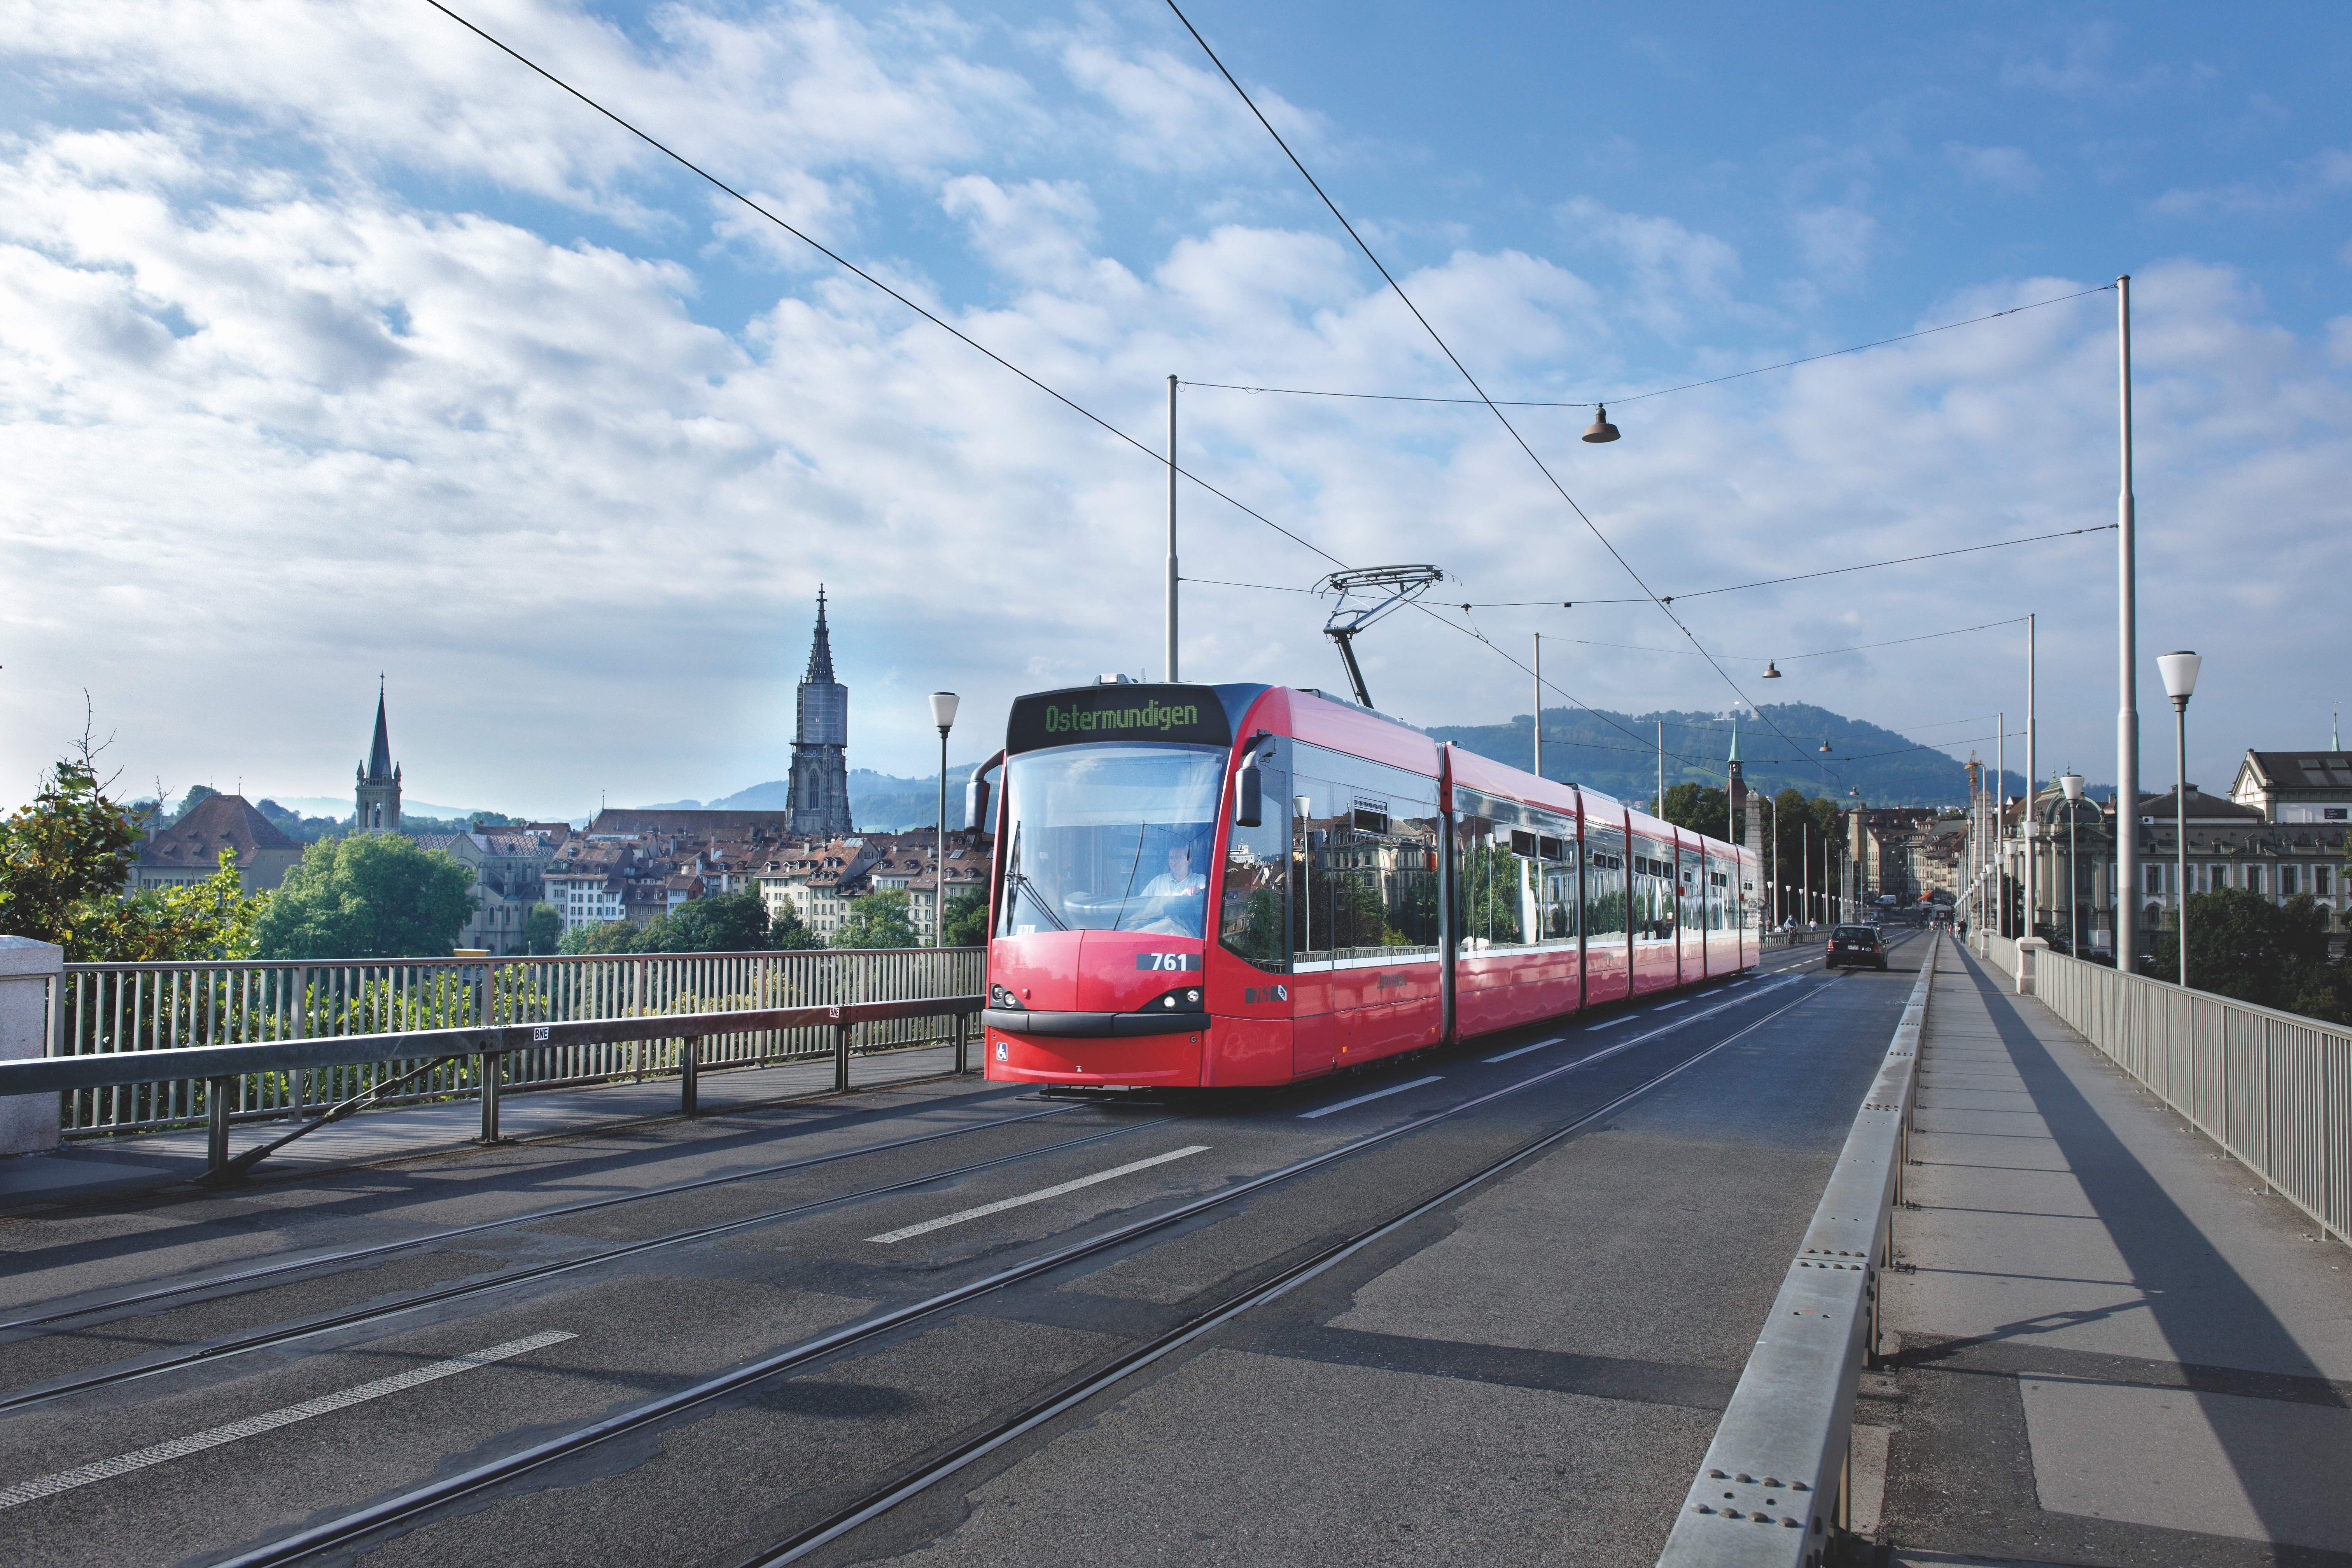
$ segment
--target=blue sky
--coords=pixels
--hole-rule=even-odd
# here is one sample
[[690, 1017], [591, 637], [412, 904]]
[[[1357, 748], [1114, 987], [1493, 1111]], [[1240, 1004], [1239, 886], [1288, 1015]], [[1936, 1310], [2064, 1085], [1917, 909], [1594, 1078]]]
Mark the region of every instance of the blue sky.
[[[830, 584], [858, 763], [918, 773], [930, 748], [921, 693], [956, 686], [979, 732], [1019, 690], [1156, 664], [1160, 474], [1154, 466], [710, 191], [423, 5], [123, 3], [98, 8], [8, 7], [0, 35], [0, 795], [20, 799], [92, 702], [128, 779], [305, 795], [340, 792], [387, 671], [398, 746], [420, 795], [536, 812], [726, 792], [782, 773], [811, 598]], [[2145, 779], [2171, 777], [2153, 654], [2186, 643], [2208, 653], [2190, 772], [2221, 787], [2243, 747], [2317, 744], [2331, 708], [2352, 411], [2352, 134], [2338, 106], [2348, 26], [2338, 8], [2157, 6], [1980, 6], [1950, 22], [1881, 8], [1248, 6], [1200, 1], [1189, 13], [1490, 392], [1528, 398], [1620, 397], [2137, 278]], [[1161, 5], [580, 7], [502, 0], [458, 9], [1153, 447], [1164, 377], [1458, 396], [1462, 385]], [[1870, 353], [1619, 406], [1623, 442], [1585, 447], [1573, 410], [1514, 416], [1598, 526], [1663, 593], [2111, 521], [2116, 484], [2111, 292]], [[1800, 661], [1762, 688], [1753, 662], [2039, 613], [2042, 627], [2042, 763], [2113, 773], [2113, 534], [1689, 602], [1690, 630], [1727, 659], [1721, 679], [1652, 606], [1475, 611], [1467, 624], [1517, 656], [1534, 629], [1563, 639], [1546, 665], [1578, 699], [1628, 711], [1801, 699], [1967, 750], [2024, 696], [2011, 631]], [[1204, 478], [1349, 562], [1436, 561], [1472, 601], [1624, 596], [1626, 578], [1483, 410], [1297, 400], [1188, 392], [1184, 447]], [[1405, 616], [1364, 645], [1381, 706], [1424, 724], [1524, 713], [1525, 677], [1456, 626]], [[1188, 675], [1338, 685], [1311, 598], [1197, 585], [1187, 594]], [[1183, 500], [1188, 573], [1299, 588], [1328, 564], [1196, 490]]]

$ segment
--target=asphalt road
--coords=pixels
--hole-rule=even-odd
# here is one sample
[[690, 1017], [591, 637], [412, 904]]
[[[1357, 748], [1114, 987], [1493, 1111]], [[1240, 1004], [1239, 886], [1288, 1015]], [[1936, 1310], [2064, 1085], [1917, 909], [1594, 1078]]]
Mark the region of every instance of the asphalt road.
[[[1888, 973], [1822, 974], [1816, 951], [1773, 954], [1753, 980], [1517, 1033], [1282, 1093], [1144, 1107], [1053, 1106], [1013, 1087], [961, 1080], [339, 1175], [314, 1183], [0, 1223], [0, 1562], [222, 1563], [312, 1536], [315, 1560], [397, 1563], [748, 1563], [977, 1447], [965, 1464], [809, 1551], [811, 1563], [1629, 1562], [1654, 1557], [1907, 995], [1914, 941]], [[374, 1508], [373, 1534], [331, 1528]], [[1440, 1196], [1549, 1138], [1486, 1181]]]

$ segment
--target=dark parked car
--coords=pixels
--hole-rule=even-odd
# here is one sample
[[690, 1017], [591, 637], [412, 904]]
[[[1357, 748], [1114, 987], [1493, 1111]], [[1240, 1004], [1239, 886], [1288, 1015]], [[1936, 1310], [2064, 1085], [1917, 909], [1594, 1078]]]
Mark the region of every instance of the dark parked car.
[[1828, 969], [1854, 966], [1871, 967], [1883, 972], [1888, 968], [1886, 950], [1880, 932], [1868, 925], [1840, 925], [1832, 929], [1826, 952], [1824, 967]]

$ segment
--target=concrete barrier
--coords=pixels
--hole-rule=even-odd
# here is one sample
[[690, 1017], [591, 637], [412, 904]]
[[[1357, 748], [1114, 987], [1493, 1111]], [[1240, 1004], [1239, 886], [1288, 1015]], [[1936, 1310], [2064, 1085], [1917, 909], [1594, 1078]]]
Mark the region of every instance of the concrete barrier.
[[[49, 1054], [51, 1000], [62, 971], [62, 949], [56, 945], [23, 937], [0, 935], [0, 1062], [42, 1058]], [[60, 1143], [59, 1100], [54, 1092], [0, 1098], [0, 1156], [49, 1152]]]

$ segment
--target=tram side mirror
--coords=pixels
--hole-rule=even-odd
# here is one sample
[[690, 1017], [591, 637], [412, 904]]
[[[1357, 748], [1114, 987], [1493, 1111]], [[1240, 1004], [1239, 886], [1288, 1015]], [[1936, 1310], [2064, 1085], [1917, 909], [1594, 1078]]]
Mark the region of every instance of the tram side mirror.
[[968, 826], [985, 832], [990, 830], [987, 816], [991, 804], [989, 785], [976, 769], [968, 780], [966, 807]]
[[1234, 826], [1252, 827], [1261, 826], [1263, 817], [1263, 778], [1258, 753], [1254, 749], [1243, 758], [1236, 780]]

